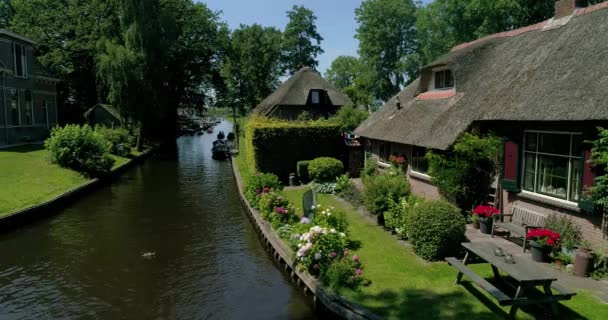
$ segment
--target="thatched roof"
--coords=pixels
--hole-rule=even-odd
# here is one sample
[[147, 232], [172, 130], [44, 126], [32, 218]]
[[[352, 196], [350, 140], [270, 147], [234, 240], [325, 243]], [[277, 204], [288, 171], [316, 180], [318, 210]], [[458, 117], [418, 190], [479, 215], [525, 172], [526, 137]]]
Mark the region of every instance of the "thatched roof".
[[[450, 147], [461, 133], [467, 130], [472, 123], [478, 121], [508, 120], [513, 121], [571, 121], [608, 120], [608, 9], [608, 2], [580, 10], [573, 16], [558, 20], [549, 20], [537, 25], [492, 36], [455, 47], [452, 51], [423, 69], [422, 76], [386, 103], [382, 109], [372, 115], [355, 130], [355, 134], [369, 138], [416, 145], [444, 150]], [[455, 79], [455, 94], [433, 97], [433, 91], [424, 92], [424, 86], [419, 85], [428, 77], [431, 67], [446, 64], [453, 72]], [[396, 106], [398, 96], [402, 106], [399, 111]]]
[[345, 105], [352, 104], [350, 99], [322, 77], [320, 74], [310, 67], [304, 67], [298, 71], [290, 78], [282, 84], [279, 88], [260, 103], [252, 112], [267, 116], [271, 116], [275, 112], [277, 108], [288, 108], [291, 106], [305, 106], [308, 102], [310, 91], [316, 89], [325, 91], [329, 99], [330, 105], [339, 107]]

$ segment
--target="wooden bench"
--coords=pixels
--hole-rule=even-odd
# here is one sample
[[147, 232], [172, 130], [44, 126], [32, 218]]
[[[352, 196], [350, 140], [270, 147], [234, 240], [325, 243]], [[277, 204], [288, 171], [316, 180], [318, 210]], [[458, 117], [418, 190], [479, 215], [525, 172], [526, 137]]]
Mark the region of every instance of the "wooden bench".
[[504, 306], [513, 304], [514, 300], [486, 280], [479, 276], [462, 262], [456, 258], [450, 257], [444, 259], [452, 266], [459, 270], [459, 273], [456, 282], [459, 285], [462, 275], [466, 275], [469, 279], [491, 295], [498, 301], [499, 305]]
[[[515, 234], [523, 238], [523, 252], [525, 252], [527, 240], [526, 235], [530, 229], [541, 228], [546, 225], [546, 217], [542, 215], [514, 205], [510, 214], [500, 214], [498, 219], [494, 221], [491, 233], [492, 238], [494, 235], [495, 229], [503, 229], [508, 231], [510, 235]], [[505, 221], [503, 217], [511, 217], [510, 221]]]

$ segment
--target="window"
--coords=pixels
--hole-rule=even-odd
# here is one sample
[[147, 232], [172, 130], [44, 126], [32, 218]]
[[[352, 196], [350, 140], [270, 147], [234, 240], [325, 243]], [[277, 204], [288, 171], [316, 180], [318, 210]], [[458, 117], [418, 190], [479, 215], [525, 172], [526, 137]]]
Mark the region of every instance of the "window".
[[438, 71], [434, 72], [434, 89], [448, 89], [453, 88], [454, 84], [454, 79], [451, 70], [440, 70], [442, 71]]
[[412, 171], [420, 173], [425, 174], [428, 172], [428, 163], [425, 157], [426, 153], [426, 148], [417, 146], [412, 146], [411, 165], [411, 169]]
[[320, 104], [320, 91], [316, 90], [312, 90], [311, 93], [311, 103], [314, 104]]
[[10, 97], [11, 119], [11, 124], [14, 126], [20, 126], [21, 124], [19, 105], [19, 97], [18, 95], [19, 91], [15, 89], [10, 89], [9, 92]]
[[48, 130], [49, 125], [48, 120], [48, 100], [44, 100], [42, 101], [41, 116], [41, 122], [46, 125], [46, 126]]
[[25, 102], [25, 109], [24, 113], [25, 113], [24, 125], [32, 125], [34, 124], [33, 105], [32, 97], [32, 93], [30, 90], [26, 90], [24, 94], [25, 98], [24, 100]]
[[15, 43], [14, 45], [14, 49], [15, 75], [21, 77], [27, 77], [27, 65], [26, 52], [25, 47], [19, 44]]
[[574, 202], [579, 201], [583, 167], [582, 150], [582, 135], [578, 133], [554, 133], [526, 131], [524, 139], [523, 174], [522, 189], [528, 191], [538, 193]]
[[390, 143], [381, 141], [379, 143], [379, 155], [380, 161], [385, 162], [383, 163], [388, 163], [390, 154]]

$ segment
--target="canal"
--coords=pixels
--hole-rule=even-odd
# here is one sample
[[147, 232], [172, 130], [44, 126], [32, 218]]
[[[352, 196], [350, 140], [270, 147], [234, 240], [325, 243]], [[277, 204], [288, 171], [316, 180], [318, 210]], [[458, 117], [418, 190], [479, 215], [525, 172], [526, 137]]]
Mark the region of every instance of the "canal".
[[175, 150], [161, 154], [132, 169], [111, 185], [105, 186], [79, 200], [58, 215], [0, 236], [0, 319], [165, 319], [309, 319], [314, 317], [310, 301], [291, 285], [287, 277], [275, 266], [259, 240], [239, 201], [230, 163], [212, 160], [210, 153], [212, 142], [219, 130], [229, 133], [231, 126], [229, 122], [222, 122], [213, 134], [180, 137], [177, 141]]

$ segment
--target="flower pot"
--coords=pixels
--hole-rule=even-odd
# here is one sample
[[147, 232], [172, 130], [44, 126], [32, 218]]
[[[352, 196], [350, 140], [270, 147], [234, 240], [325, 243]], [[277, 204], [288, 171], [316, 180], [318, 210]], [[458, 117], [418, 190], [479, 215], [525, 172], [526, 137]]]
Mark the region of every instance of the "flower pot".
[[480, 229], [480, 225], [479, 221], [472, 221], [472, 225], [474, 229]]
[[489, 234], [491, 233], [493, 220], [491, 219], [480, 219], [479, 222], [480, 229], [481, 233], [485, 234]]
[[547, 261], [547, 259], [549, 251], [549, 247], [544, 246], [532, 241], [529, 242], [530, 247], [530, 251], [532, 256], [532, 260], [538, 262], [543, 262]]
[[574, 263], [573, 274], [580, 277], [585, 277], [587, 274], [592, 263], [592, 257], [591, 250], [587, 248], [581, 247], [577, 251]]

